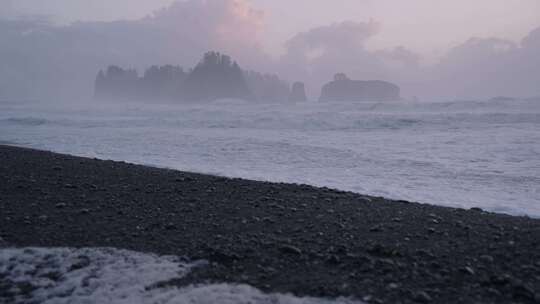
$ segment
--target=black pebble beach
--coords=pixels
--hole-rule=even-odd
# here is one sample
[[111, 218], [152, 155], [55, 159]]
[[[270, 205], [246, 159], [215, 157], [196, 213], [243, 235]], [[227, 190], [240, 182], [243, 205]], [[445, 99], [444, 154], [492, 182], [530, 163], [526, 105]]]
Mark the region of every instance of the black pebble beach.
[[58, 247], [110, 247], [208, 260], [211, 264], [198, 268], [184, 279], [161, 283], [172, 286], [205, 283], [246, 283], [267, 292], [291, 293], [295, 295], [331, 298], [350, 297], [369, 303], [540, 303], [540, 220], [485, 212], [478, 209], [466, 210], [399, 201], [303, 185], [271, 183], [227, 178], [70, 156], [16, 147], [0, 146], [0, 246], [20, 247], [33, 246]]

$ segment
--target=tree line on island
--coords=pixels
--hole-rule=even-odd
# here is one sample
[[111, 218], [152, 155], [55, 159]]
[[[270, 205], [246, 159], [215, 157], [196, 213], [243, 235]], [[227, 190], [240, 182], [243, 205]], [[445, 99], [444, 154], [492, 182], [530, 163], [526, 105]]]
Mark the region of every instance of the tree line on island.
[[[291, 86], [285, 81], [275, 75], [243, 70], [231, 57], [217, 52], [207, 52], [203, 58], [193, 69], [186, 71], [180, 66], [167, 65], [150, 67], [140, 77], [135, 69], [125, 69], [112, 65], [105, 70], [99, 71], [95, 81], [95, 98], [105, 100], [155, 100], [196, 102], [211, 101], [219, 99], [238, 99], [261, 102], [265, 101], [280, 102], [302, 102], [307, 100], [304, 83], [296, 82]], [[381, 81], [362, 82], [349, 80], [344, 74], [338, 74], [333, 81], [323, 87], [320, 101], [361, 101], [374, 100], [383, 101], [399, 99], [399, 87], [389, 83]]]

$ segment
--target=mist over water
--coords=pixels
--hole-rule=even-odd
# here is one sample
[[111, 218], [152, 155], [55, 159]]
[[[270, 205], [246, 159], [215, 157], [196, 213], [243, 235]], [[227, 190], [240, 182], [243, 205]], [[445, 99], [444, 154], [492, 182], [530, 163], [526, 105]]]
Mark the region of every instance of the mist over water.
[[304, 103], [285, 105], [252, 104], [236, 100], [221, 100], [207, 105], [175, 105], [143, 103], [129, 104], [10, 102], [0, 102], [0, 142], [84, 156], [125, 161], [175, 169], [269, 181], [301, 183], [335, 188], [373, 195], [440, 205], [470, 208], [479, 207], [491, 211], [540, 217], [540, 104], [539, 100], [475, 101], [432, 103], [336, 103], [328, 104]]

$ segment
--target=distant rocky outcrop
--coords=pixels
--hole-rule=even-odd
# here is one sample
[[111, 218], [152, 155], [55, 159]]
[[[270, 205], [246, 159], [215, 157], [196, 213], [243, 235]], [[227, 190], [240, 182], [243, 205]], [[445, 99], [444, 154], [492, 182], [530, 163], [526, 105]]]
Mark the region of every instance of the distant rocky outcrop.
[[137, 71], [133, 69], [124, 69], [117, 66], [110, 66], [104, 71], [100, 71], [97, 76], [95, 82], [95, 99], [102, 99], [127, 100], [139, 99], [154, 100], [176, 100], [180, 94], [183, 82], [187, 76], [183, 69], [177, 66], [165, 65], [167, 66], [153, 66], [146, 70], [143, 77], [139, 77]]
[[247, 82], [248, 86], [252, 93], [255, 101], [262, 102], [287, 102], [290, 92], [289, 84], [281, 79], [276, 75], [270, 74], [264, 74], [252, 71], [248, 71], [243, 74]]
[[344, 74], [336, 74], [333, 81], [323, 86], [320, 97], [320, 101], [351, 101], [355, 102], [374, 101], [394, 101], [400, 99], [400, 88], [396, 85], [388, 82], [377, 80], [367, 81], [351, 80]]
[[292, 87], [291, 92], [289, 96], [289, 101], [292, 102], [303, 102], [307, 101], [307, 100], [304, 83], [300, 82], [295, 82]]
[[184, 84], [184, 99], [191, 101], [209, 101], [224, 98], [252, 99], [253, 95], [249, 89], [243, 74], [243, 72], [239, 65], [228, 56], [215, 52], [210, 52], [205, 54], [203, 59], [189, 74]]
[[139, 79], [136, 71], [131, 69], [126, 70], [116, 66], [110, 66], [104, 71], [99, 71], [95, 83], [95, 97], [99, 99], [128, 99], [137, 96], [137, 86]]
[[166, 65], [164, 66], [153, 66], [147, 69], [140, 80], [138, 97], [146, 99], [169, 100], [175, 100], [180, 96], [182, 91], [184, 82], [186, 79], [188, 74], [179, 66]]
[[125, 69], [115, 66], [110, 66], [104, 71], [99, 71], [95, 81], [95, 98], [100, 99], [131, 100], [162, 100], [195, 102], [208, 101], [224, 98], [230, 98], [254, 101], [286, 102], [290, 95], [289, 84], [275, 75], [266, 74], [250, 71], [243, 71], [237, 63], [229, 56], [215, 52], [208, 52], [198, 64], [190, 72], [185, 72], [181, 67], [169, 65], [161, 66], [153, 66], [146, 70], [142, 77], [139, 77], [137, 71], [133, 69]]

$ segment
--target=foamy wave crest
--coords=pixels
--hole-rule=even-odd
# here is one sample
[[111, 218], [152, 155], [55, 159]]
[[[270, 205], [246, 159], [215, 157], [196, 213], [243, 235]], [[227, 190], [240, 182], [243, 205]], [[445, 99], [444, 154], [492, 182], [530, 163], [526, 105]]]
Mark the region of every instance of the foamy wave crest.
[[3, 122], [11, 124], [19, 125], [32, 126], [36, 126], [43, 125], [49, 122], [48, 121], [48, 120], [42, 118], [32, 117], [19, 117], [15, 118], [9, 118], [1, 120]]
[[205, 304], [211, 303], [314, 304], [345, 304], [360, 303], [347, 299], [328, 300], [313, 298], [299, 298], [291, 295], [275, 294], [265, 294], [251, 286], [222, 284], [191, 286], [183, 288], [152, 288], [158, 283], [185, 276], [194, 267], [204, 267], [204, 262], [187, 263], [186, 261], [174, 256], [159, 256], [109, 248], [85, 248], [81, 249], [59, 248], [24, 248], [20, 249], [0, 249], [0, 303], [42, 303], [46, 304], [59, 303], [158, 303], [162, 304], [175, 303]]

